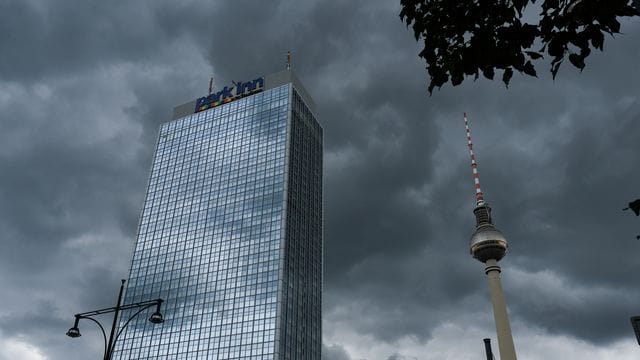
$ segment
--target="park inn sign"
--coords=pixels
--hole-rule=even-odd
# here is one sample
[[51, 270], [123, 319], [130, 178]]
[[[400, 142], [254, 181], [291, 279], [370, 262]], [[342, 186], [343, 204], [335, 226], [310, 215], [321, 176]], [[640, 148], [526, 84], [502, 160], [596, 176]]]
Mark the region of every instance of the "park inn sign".
[[226, 86], [221, 90], [204, 97], [197, 99], [196, 104], [195, 112], [199, 112], [211, 108], [230, 102], [243, 97], [248, 96], [261, 91], [264, 89], [264, 78], [260, 77], [252, 81], [244, 82], [233, 82], [234, 86]]

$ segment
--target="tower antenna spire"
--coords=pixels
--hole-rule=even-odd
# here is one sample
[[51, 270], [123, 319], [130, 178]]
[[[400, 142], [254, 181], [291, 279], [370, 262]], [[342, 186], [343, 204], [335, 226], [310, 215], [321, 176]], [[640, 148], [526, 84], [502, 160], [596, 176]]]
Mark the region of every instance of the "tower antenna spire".
[[208, 94], [211, 95], [213, 90], [214, 85], [213, 81], [214, 83], [213, 75], [212, 75], [209, 80]]
[[290, 70], [291, 69], [292, 57], [291, 51], [288, 51], [287, 53], [286, 70]]
[[466, 111], [464, 113], [464, 119], [467, 139], [469, 152], [470, 155], [472, 172], [475, 188], [476, 205], [480, 206], [484, 204], [484, 195], [481, 189], [479, 175], [477, 167], [477, 163], [475, 157], [469, 124]]

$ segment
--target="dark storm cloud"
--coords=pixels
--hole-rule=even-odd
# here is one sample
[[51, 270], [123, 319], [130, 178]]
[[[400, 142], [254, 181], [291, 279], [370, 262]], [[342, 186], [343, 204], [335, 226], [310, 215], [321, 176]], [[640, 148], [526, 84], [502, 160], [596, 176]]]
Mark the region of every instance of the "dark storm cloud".
[[[566, 143], [554, 150], [566, 156], [550, 159], [546, 164], [548, 172], [546, 176], [553, 178], [556, 183], [545, 191], [534, 195], [522, 196], [519, 202], [510, 204], [505, 210], [508, 214], [503, 221], [510, 223], [511, 231], [519, 240], [517, 260], [531, 269], [551, 268], [561, 273], [577, 286], [593, 287], [594, 295], [585, 294], [586, 298], [565, 308], [559, 306], [554, 311], [553, 304], [541, 298], [537, 307], [525, 306], [529, 303], [522, 294], [523, 315], [530, 321], [538, 321], [553, 329], [567, 328], [581, 337], [596, 341], [610, 341], [628, 332], [627, 325], [619, 319], [624, 315], [636, 312], [635, 305], [629, 301], [635, 291], [635, 280], [629, 275], [636, 271], [640, 263], [636, 258], [627, 256], [637, 251], [637, 243], [633, 242], [634, 229], [625, 214], [618, 209], [638, 193], [636, 180], [640, 174], [636, 165], [640, 159], [637, 150], [637, 141], [640, 137], [637, 125], [640, 119], [637, 109], [638, 102], [628, 105], [619, 105], [611, 98], [610, 113], [590, 115], [587, 111], [577, 114], [584, 124], [575, 123], [572, 131], [567, 131]], [[604, 284], [610, 288], [608, 295], [599, 297], [595, 293]], [[555, 323], [561, 318], [571, 318], [564, 325]], [[522, 183], [527, 181], [526, 173], [519, 176]]]
[[[6, 250], [2, 252], [3, 266], [26, 271], [40, 271], [49, 266], [51, 258], [39, 254], [51, 254], [66, 240], [104, 225], [105, 213], [119, 207], [123, 212], [110, 213], [106, 216], [114, 216], [112, 225], [117, 231], [131, 232], [135, 225], [135, 212], [127, 208], [131, 205], [129, 197], [114, 197], [113, 193], [125, 191], [133, 186], [144, 186], [144, 180], [139, 177], [145, 172], [132, 167], [126, 154], [111, 154], [115, 146], [125, 151], [136, 147], [126, 143], [132, 138], [101, 139], [101, 134], [83, 134], [84, 130], [101, 124], [96, 121], [85, 118], [90, 109], [76, 103], [79, 114], [69, 110], [67, 100], [58, 103], [60, 98], [79, 95], [76, 88], [68, 92], [56, 86], [56, 93], [46, 101], [36, 96], [16, 98], [14, 106], [7, 106], [4, 110], [2, 155], [0, 159], [3, 175], [0, 181], [0, 196], [2, 200], [0, 223], [4, 235], [3, 244]], [[26, 125], [32, 127], [32, 132], [28, 133], [15, 129]], [[119, 176], [123, 173], [138, 174], [136, 177]], [[140, 202], [141, 195], [133, 195]]]
[[[212, 71], [218, 85], [282, 70], [287, 49], [293, 51], [294, 69], [314, 98], [325, 133], [325, 334], [341, 323], [373, 342], [395, 343], [408, 336], [424, 344], [445, 321], [493, 329], [481, 315], [491, 312], [482, 266], [468, 255], [467, 240], [473, 229], [473, 193], [461, 117], [463, 110], [470, 113], [484, 190], [494, 209], [496, 224], [511, 240], [511, 252], [503, 262], [504, 287], [514, 322], [604, 345], [629, 335], [627, 317], [637, 311], [630, 299], [637, 298], [634, 274], [640, 265], [634, 236], [640, 232], [637, 219], [618, 210], [638, 196], [639, 74], [632, 71], [638, 58], [638, 25], [623, 25], [628, 34], [609, 41], [605, 53], [592, 55], [582, 75], [566, 65], [554, 83], [540, 68], [541, 80], [515, 77], [508, 91], [499, 83], [480, 80], [426, 95], [426, 77], [412, 33], [398, 20], [398, 3], [362, 1], [263, 2], [243, 0], [225, 3], [201, 2], [143, 2], [116, 4], [89, 1], [37, 2], [5, 2], [0, 5], [0, 131], [0, 227], [2, 238], [0, 285], [13, 289], [1, 297], [0, 329], [5, 336], [13, 327], [54, 359], [70, 359], [69, 343], [48, 333], [64, 334], [73, 313], [111, 304], [121, 277], [125, 276], [159, 123], [168, 119], [172, 106], [202, 95]], [[358, 359], [347, 342], [322, 347], [327, 360]], [[89, 340], [72, 342], [80, 360], [99, 350], [99, 345]], [[379, 359], [411, 359], [402, 348], [379, 355]]]
[[[505, 259], [534, 272], [548, 270], [562, 275], [564, 286], [559, 288], [560, 295], [552, 296], [548, 291], [535, 296], [538, 290], [522, 287], [511, 304], [516, 314], [553, 332], [569, 333], [598, 343], [608, 342], [628, 334], [628, 326], [623, 319], [636, 311], [629, 300], [637, 290], [632, 274], [640, 265], [635, 257], [626, 255], [637, 252], [637, 243], [632, 241], [635, 229], [632, 220], [619, 210], [626, 201], [637, 196], [638, 160], [638, 123], [637, 74], [624, 69], [631, 69], [638, 52], [634, 39], [622, 38], [609, 49], [612, 61], [605, 54], [594, 57], [590, 69], [580, 77], [568, 67], [554, 86], [540, 86], [549, 93], [539, 95], [523, 87], [513, 89], [517, 96], [510, 92], [507, 101], [525, 99], [532, 104], [531, 110], [516, 112], [518, 108], [506, 107], [492, 116], [476, 116], [475, 129], [479, 129], [484, 118], [493, 118], [489, 125], [501, 131], [489, 135], [483, 146], [478, 144], [482, 179], [485, 189], [495, 206], [498, 225], [511, 239], [512, 254]], [[580, 288], [580, 298], [575, 298], [572, 287]], [[614, 65], [621, 71], [612, 71]], [[524, 90], [531, 94], [525, 98]]]
[[212, 5], [189, 3], [169, 7], [169, 2], [154, 2], [154, 7], [145, 2], [127, 3], [112, 3], [97, 1], [76, 1], [64, 0], [56, 2], [55, 6], [48, 3], [35, 1], [3, 2], [0, 6], [3, 21], [0, 26], [0, 42], [3, 46], [3, 60], [0, 64], [0, 75], [3, 79], [23, 82], [43, 77], [73, 74], [79, 72], [97, 70], [121, 61], [135, 63], [144, 67], [145, 63], [152, 63], [175, 45], [174, 41], [184, 36], [185, 25], [188, 24], [188, 30], [195, 32], [198, 26], [206, 31], [204, 14]]
[[[70, 348], [64, 333], [71, 324], [74, 313], [111, 305], [114, 301], [120, 278], [125, 277], [142, 201], [158, 124], [168, 119], [171, 105], [192, 95], [183, 93], [190, 87], [192, 66], [199, 66], [197, 55], [189, 60], [179, 57], [192, 43], [173, 41], [183, 35], [178, 28], [169, 34], [164, 33], [155, 9], [142, 4], [128, 5], [124, 8], [97, 2], [61, 2], [54, 5], [32, 1], [1, 4], [0, 23], [5, 29], [0, 36], [2, 55], [0, 63], [0, 106], [2, 110], [0, 156], [0, 227], [2, 233], [0, 261], [3, 310], [0, 314], [0, 327], [5, 338], [28, 339], [28, 343], [42, 349], [49, 359], [86, 359], [102, 346], [89, 334]], [[170, 87], [177, 79], [184, 83], [182, 87]], [[177, 9], [171, 16], [181, 16]]]
[[[578, 77], [571, 68], [564, 69], [566, 85], [537, 82], [535, 87], [519, 85], [507, 92], [494, 84], [476, 83], [456, 90], [446, 89], [427, 100], [440, 105], [427, 114], [437, 117], [447, 117], [447, 121], [459, 121], [462, 110], [474, 109], [476, 130], [484, 126], [485, 133], [495, 128], [494, 134], [480, 134], [489, 141], [480, 152], [484, 184], [491, 184], [491, 200], [504, 207], [498, 210], [498, 223], [513, 236], [513, 258], [531, 270], [552, 269], [568, 277], [567, 281], [594, 291], [603, 283], [624, 286], [609, 288], [609, 299], [590, 299], [579, 305], [568, 300], [567, 307], [542, 298], [532, 306], [529, 293], [517, 294], [515, 300], [524, 306], [513, 305], [515, 316], [554, 332], [566, 333], [600, 343], [619, 338], [628, 330], [624, 316], [634, 311], [627, 299], [634, 280], [630, 275], [638, 264], [630, 258], [620, 266], [599, 266], [595, 264], [616, 264], [637, 246], [632, 242], [617, 244], [624, 234], [632, 231], [616, 207], [636, 191], [638, 171], [633, 165], [637, 162], [637, 110], [636, 89], [625, 72], [611, 73], [611, 62], [595, 55], [591, 72]], [[360, 257], [350, 257], [355, 262], [379, 251], [377, 239], [386, 243], [386, 257], [365, 268], [360, 277], [341, 276], [346, 286], [367, 289], [360, 299], [375, 299], [368, 313], [378, 314], [367, 319], [370, 331], [378, 336], [429, 333], [430, 325], [411, 326], [420, 305], [427, 308], [433, 304], [442, 309], [443, 301], [427, 301], [411, 292], [418, 280], [414, 279], [405, 284], [397, 279], [411, 279], [415, 273], [428, 278], [426, 268], [418, 266], [404, 269], [397, 265], [403, 261], [392, 255], [406, 246], [410, 252], [434, 241], [434, 233], [447, 233], [449, 238], [465, 241], [471, 229], [460, 232], [455, 224], [471, 224], [470, 197], [460, 197], [471, 189], [468, 166], [462, 163], [454, 178], [443, 184], [431, 183], [435, 200], [424, 210], [408, 201], [402, 204], [408, 213], [427, 215], [423, 222], [413, 218], [407, 222], [420, 225], [417, 232], [392, 216], [403, 212], [393, 207], [393, 194], [412, 187], [401, 180], [384, 187], [373, 188], [368, 185], [377, 181], [370, 176], [357, 177], [360, 164], [373, 172], [385, 169], [377, 160], [380, 155], [373, 153], [371, 165], [361, 159], [331, 187], [331, 173], [328, 174], [328, 188], [336, 189], [335, 198], [344, 200], [333, 214], [344, 222], [337, 226], [327, 214], [327, 263], [331, 265], [331, 258], [349, 257], [351, 244]], [[472, 260], [456, 257], [466, 253], [452, 244], [443, 243], [429, 248], [424, 260], [434, 262], [435, 271], [449, 272], [459, 266], [462, 272], [469, 270], [469, 266], [457, 263]], [[622, 69], [632, 69], [637, 53], [633, 39], [619, 39], [612, 51]], [[478, 290], [477, 285], [458, 283], [448, 275], [446, 284], [458, 290], [459, 296], [444, 296], [454, 302]], [[377, 219], [389, 219], [395, 230], [386, 233], [377, 228]], [[348, 204], [364, 205], [350, 216], [339, 216]], [[351, 197], [356, 186], [348, 187], [352, 180], [363, 192], [364, 200]], [[397, 311], [384, 322], [380, 310], [386, 307]], [[411, 163], [397, 163], [407, 153], [401, 151], [392, 166], [400, 168]], [[446, 288], [430, 280], [432, 292], [440, 292]], [[337, 237], [343, 242], [331, 255], [330, 247]], [[522, 144], [510, 139], [508, 134], [524, 137]], [[350, 231], [369, 231], [375, 235], [367, 237]], [[387, 206], [379, 207], [369, 205], [378, 199]], [[363, 218], [361, 226], [344, 226]], [[461, 205], [468, 209], [463, 217], [457, 210]], [[597, 316], [588, 316], [587, 311], [602, 310]], [[460, 128], [458, 145], [462, 149], [464, 144]], [[569, 117], [570, 125], [562, 126], [563, 117]], [[526, 147], [533, 140], [542, 148]], [[542, 217], [554, 222], [535, 224]], [[581, 82], [592, 84], [593, 90], [585, 89]], [[538, 182], [551, 189], [536, 189]], [[420, 237], [411, 245], [412, 233]], [[422, 119], [417, 111], [408, 116]], [[606, 74], [603, 82], [595, 74]], [[348, 262], [341, 262], [346, 266], [358, 267]], [[370, 111], [369, 118], [375, 118], [375, 111]], [[603, 87], [603, 83], [611, 85], [613, 90]], [[331, 194], [326, 204], [331, 209]], [[430, 183], [429, 177], [417, 178]], [[355, 324], [364, 318], [355, 316]], [[380, 141], [385, 142], [385, 136], [377, 136]], [[384, 297], [391, 292], [395, 297]]]
[[414, 357], [407, 357], [397, 353], [388, 357], [387, 360], [415, 360], [418, 358]]
[[323, 359], [328, 360], [351, 360], [351, 358], [346, 350], [342, 346], [338, 345], [326, 346], [328, 345], [323, 345], [322, 353]]

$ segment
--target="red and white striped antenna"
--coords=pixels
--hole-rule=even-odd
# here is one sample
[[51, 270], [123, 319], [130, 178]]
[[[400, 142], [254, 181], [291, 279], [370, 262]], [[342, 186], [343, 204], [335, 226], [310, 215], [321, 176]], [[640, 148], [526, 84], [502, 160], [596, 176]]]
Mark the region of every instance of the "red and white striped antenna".
[[482, 191], [480, 185], [479, 175], [472, 142], [470, 129], [466, 112], [464, 112], [464, 119], [469, 152], [471, 160], [471, 165], [472, 171], [475, 187], [475, 193], [477, 207], [484, 204], [484, 196]]

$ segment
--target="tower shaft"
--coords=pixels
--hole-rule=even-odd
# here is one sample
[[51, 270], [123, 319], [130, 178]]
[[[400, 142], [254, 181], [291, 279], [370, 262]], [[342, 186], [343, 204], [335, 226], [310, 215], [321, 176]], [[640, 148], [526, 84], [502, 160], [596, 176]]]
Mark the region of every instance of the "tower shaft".
[[500, 357], [501, 360], [517, 360], [515, 347], [510, 326], [504, 294], [502, 289], [500, 275], [501, 269], [496, 260], [491, 259], [486, 262], [485, 273], [487, 274], [490, 290], [490, 294], [493, 306], [493, 310], [496, 327]]

